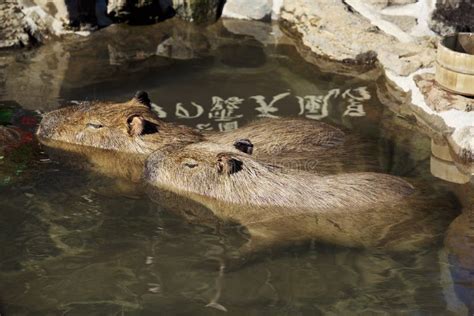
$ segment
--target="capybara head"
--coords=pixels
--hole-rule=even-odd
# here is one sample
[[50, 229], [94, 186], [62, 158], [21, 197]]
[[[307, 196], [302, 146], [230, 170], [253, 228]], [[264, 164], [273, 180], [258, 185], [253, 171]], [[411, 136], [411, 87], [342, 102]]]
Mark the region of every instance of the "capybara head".
[[120, 103], [108, 103], [100, 102], [84, 103], [59, 109], [45, 114], [37, 131], [37, 136], [41, 142], [54, 147], [60, 147], [61, 142], [110, 150], [140, 154], [149, 154], [154, 151], [170, 145], [181, 146], [202, 140], [203, 136], [197, 131], [191, 128], [162, 121], [151, 109], [151, 103], [146, 92], [139, 91], [131, 101]]
[[145, 170], [145, 178], [150, 184], [213, 197], [235, 195], [238, 201], [237, 195], [243, 194], [249, 188], [264, 185], [264, 183], [272, 184], [274, 177], [267, 174], [277, 172], [280, 167], [255, 160], [246, 152], [251, 152], [252, 144], [247, 138], [235, 142], [233, 146], [226, 146], [210, 142], [203, 142], [192, 144], [178, 150], [171, 149], [153, 153], [147, 160]]

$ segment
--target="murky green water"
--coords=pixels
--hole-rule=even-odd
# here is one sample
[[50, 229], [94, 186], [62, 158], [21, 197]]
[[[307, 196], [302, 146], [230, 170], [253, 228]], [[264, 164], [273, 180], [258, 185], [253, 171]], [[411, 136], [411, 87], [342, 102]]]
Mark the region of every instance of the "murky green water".
[[[216, 226], [195, 224], [169, 212], [169, 205], [158, 205], [139, 188], [130, 192], [130, 184], [64, 165], [29, 144], [29, 153], [20, 152], [15, 159], [6, 156], [0, 160], [0, 174], [3, 178], [0, 188], [0, 315], [214, 315], [225, 313], [207, 304], [222, 306], [232, 315], [407, 314], [465, 314], [473, 292], [473, 272], [454, 262], [440, 240], [435, 246], [408, 253], [392, 253], [359, 249], [349, 249], [314, 243], [288, 249], [276, 249], [231, 272], [222, 272], [219, 268], [223, 255], [241, 245], [245, 238], [240, 229], [223, 230]], [[258, 117], [299, 116], [334, 123], [370, 138], [377, 146], [381, 165], [386, 172], [431, 182], [440, 191], [465, 192], [469, 201], [469, 187], [444, 183], [430, 175], [430, 140], [412, 130], [409, 121], [396, 117], [380, 103], [378, 82], [324, 73], [301, 58], [290, 40], [283, 36], [277, 28], [266, 24], [224, 21], [205, 30], [176, 21], [145, 27], [112, 26], [85, 38], [73, 41], [53, 42], [34, 51], [0, 54], [0, 101], [3, 109], [20, 105], [26, 110], [20, 116], [35, 117], [34, 110], [48, 111], [73, 100], [129, 100], [136, 90], [147, 90], [161, 117], [202, 129], [226, 130], [237, 128]]]

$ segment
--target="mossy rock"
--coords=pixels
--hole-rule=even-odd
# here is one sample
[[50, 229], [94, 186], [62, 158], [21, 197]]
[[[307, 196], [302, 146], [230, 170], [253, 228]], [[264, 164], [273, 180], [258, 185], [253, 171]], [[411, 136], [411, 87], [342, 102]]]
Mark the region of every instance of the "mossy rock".
[[225, 0], [173, 0], [173, 5], [177, 15], [181, 18], [185, 20], [194, 22], [200, 24], [205, 24], [214, 23], [221, 15]]

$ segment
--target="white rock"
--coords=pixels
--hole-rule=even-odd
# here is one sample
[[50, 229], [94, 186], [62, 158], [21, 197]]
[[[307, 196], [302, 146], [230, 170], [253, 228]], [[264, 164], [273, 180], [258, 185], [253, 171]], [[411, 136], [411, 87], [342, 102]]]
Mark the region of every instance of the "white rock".
[[[242, 19], [257, 20], [262, 20], [271, 17], [274, 9], [272, 0], [227, 0], [222, 13], [223, 17]], [[278, 2], [280, 2], [280, 7], [282, 1], [275, 1], [278, 7]]]

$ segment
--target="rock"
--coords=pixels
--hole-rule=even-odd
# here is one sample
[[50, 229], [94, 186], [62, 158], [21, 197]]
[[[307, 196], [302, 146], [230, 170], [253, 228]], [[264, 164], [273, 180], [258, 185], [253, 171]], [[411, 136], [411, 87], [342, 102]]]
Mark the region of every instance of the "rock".
[[431, 28], [438, 33], [442, 35], [447, 35], [454, 32], [474, 32], [474, 7], [470, 1], [460, 0], [437, 0], [436, 9], [433, 13], [431, 24]]
[[57, 36], [74, 31], [94, 30], [99, 26], [103, 27], [108, 25], [112, 22], [106, 15], [105, 0], [87, 0], [83, 1], [75, 0], [68, 1], [64, 0], [10, 0], [0, 3], [0, 22], [5, 28], [0, 29], [0, 47], [16, 47], [29, 46], [35, 43], [40, 43], [53, 36]]
[[243, 19], [260, 20], [271, 20], [273, 0], [227, 0], [223, 12], [223, 16], [231, 18]]
[[147, 24], [161, 21], [176, 15], [185, 20], [195, 22], [201, 24], [213, 23], [220, 17], [225, 0], [109, 0], [107, 8], [107, 12], [115, 21], [120, 22], [126, 21], [135, 24]]
[[[415, 75], [413, 78], [418, 88], [423, 95], [426, 104], [429, 108], [438, 113], [450, 111], [453, 112], [458, 111], [460, 116], [464, 112], [471, 112], [474, 107], [474, 99], [451, 93], [440, 88], [436, 83], [433, 74], [424, 74], [422, 75]], [[474, 172], [474, 165], [471, 164], [474, 162], [474, 120], [470, 125], [460, 126], [459, 128], [455, 127], [451, 133], [447, 137], [448, 144], [455, 155], [454, 159], [464, 165], [460, 168], [464, 170], [469, 174]]]
[[423, 66], [428, 66], [433, 63], [435, 52], [430, 40], [414, 38], [402, 30], [394, 24], [384, 20], [382, 15], [378, 13], [372, 8], [367, 7], [359, 2], [351, 1], [351, 3], [359, 3], [367, 16], [371, 18], [370, 20], [358, 14], [354, 14], [354, 8], [348, 5], [349, 1], [325, 1], [317, 2], [306, 0], [287, 1], [284, 4], [281, 14], [281, 24], [291, 32], [299, 35], [304, 45], [308, 46], [314, 53], [327, 57], [333, 60], [358, 63], [377, 60], [374, 58], [359, 58], [370, 52], [370, 56], [377, 56], [383, 67], [397, 74], [406, 76]]
[[197, 58], [198, 56], [192, 48], [186, 45], [186, 42], [181, 41], [178, 39], [172, 37], [165, 40], [159, 44], [157, 48], [156, 55], [169, 58], [181, 60], [185, 60]]
[[415, 27], [417, 23], [417, 19], [415, 17], [409, 16], [394, 16], [386, 15], [385, 14], [384, 19], [398, 26], [403, 31], [408, 33]]
[[435, 76], [432, 74], [414, 75], [414, 80], [417, 86], [420, 90], [424, 97], [427, 105], [433, 110], [438, 112], [443, 111], [447, 111], [453, 109], [464, 111], [471, 111], [471, 109], [474, 109], [474, 99], [454, 94], [443, 89], [438, 86], [435, 81]]
[[107, 13], [115, 22], [127, 22], [133, 24], [149, 24], [164, 20], [175, 15], [175, 13], [172, 0], [108, 0]]
[[454, 152], [455, 152], [458, 159], [461, 163], [468, 165], [466, 168], [470, 173], [474, 173], [474, 125], [472, 126], [468, 126], [461, 128], [457, 129], [447, 138], [450, 145]]
[[385, 8], [389, 6], [396, 5], [396, 6], [409, 4], [417, 2], [417, 0], [367, 0], [363, 2], [367, 3], [365, 4], [372, 6], [376, 8], [381, 9]]
[[226, 0], [173, 0], [173, 7], [178, 17], [179, 17], [185, 20], [194, 22], [200, 24], [207, 24], [215, 22], [221, 16], [225, 1]]
[[[469, 177], [474, 171], [473, 157], [474, 121], [473, 111], [474, 105], [472, 99], [454, 95], [435, 86], [433, 75], [416, 76], [421, 73], [432, 73], [435, 59], [437, 37], [428, 27], [430, 12], [434, 9], [430, 0], [408, 1], [390, 1], [334, 0], [330, 1], [286, 0], [283, 5], [280, 23], [287, 32], [299, 38], [309, 53], [299, 49], [308, 61], [318, 64], [315, 58], [307, 58], [311, 54], [350, 65], [359, 64], [377, 64], [387, 80], [397, 89], [386, 90], [392, 97], [380, 97], [390, 101], [391, 109], [400, 114], [404, 113], [416, 120], [418, 126], [431, 137], [449, 143], [450, 150], [454, 154], [452, 167], [457, 168]], [[446, 16], [460, 27], [473, 21], [470, 14], [472, 7], [465, 2], [460, 3], [456, 0], [442, 2], [452, 11]], [[459, 17], [466, 17], [464, 25]]]
[[389, 5], [403, 5], [415, 3], [419, 0], [388, 0]]
[[99, 26], [103, 27], [113, 23], [106, 15], [106, 0], [18, 0], [28, 20], [32, 20], [40, 29], [41, 33], [47, 30], [49, 34], [60, 35], [72, 31], [79, 31], [94, 30]]
[[25, 15], [21, 10], [21, 8], [16, 1], [0, 2], [0, 25], [2, 25], [0, 32], [0, 48], [19, 47], [28, 46], [39, 40], [39, 38], [35, 38], [31, 28], [26, 21]]
[[0, 33], [0, 48], [29, 46], [34, 43], [41, 42], [53, 35], [60, 35], [74, 31], [83, 32], [79, 34], [86, 34], [99, 28], [107, 26], [114, 22], [128, 22], [132, 24], [148, 24], [167, 19], [175, 15], [185, 20], [203, 24], [214, 23], [221, 15], [225, 0], [108, 0], [49, 0], [2, 0], [0, 4], [0, 22], [2, 26]]
[[389, 0], [367, 0], [366, 3], [366, 4], [377, 8], [382, 9], [388, 6], [389, 4]]
[[272, 24], [264, 22], [256, 22], [250, 23], [247, 21], [236, 19], [223, 19], [222, 22], [223, 26], [230, 32], [234, 34], [243, 35], [247, 35], [252, 37], [260, 42], [265, 45], [286, 44], [292, 45], [292, 41], [287, 38], [281, 31], [277, 24]]

